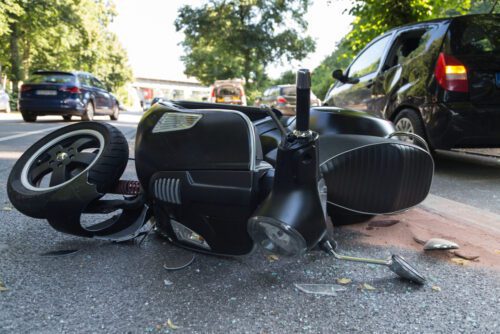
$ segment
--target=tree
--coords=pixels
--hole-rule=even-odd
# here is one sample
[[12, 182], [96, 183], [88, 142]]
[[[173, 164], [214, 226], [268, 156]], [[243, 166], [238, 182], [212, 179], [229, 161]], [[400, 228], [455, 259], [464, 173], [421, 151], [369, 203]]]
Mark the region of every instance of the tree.
[[198, 8], [184, 6], [179, 9], [179, 16], [175, 23], [177, 31], [183, 31], [185, 36], [184, 40], [181, 44], [184, 48], [185, 54], [182, 59], [186, 67], [185, 73], [190, 76], [194, 76], [204, 84], [211, 84], [217, 79], [224, 79], [244, 77], [248, 90], [259, 86], [266, 80], [265, 69], [269, 64], [281, 61], [300, 60], [314, 50], [314, 41], [309, 37], [303, 35], [308, 23], [303, 18], [309, 6], [309, 0], [235, 0], [231, 1], [221, 0], [213, 0]]

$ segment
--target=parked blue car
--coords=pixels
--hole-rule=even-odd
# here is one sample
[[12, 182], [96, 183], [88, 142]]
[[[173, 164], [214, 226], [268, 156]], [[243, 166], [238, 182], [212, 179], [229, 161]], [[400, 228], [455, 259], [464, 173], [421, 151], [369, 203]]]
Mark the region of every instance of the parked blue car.
[[95, 115], [109, 115], [111, 120], [118, 120], [120, 108], [118, 100], [106, 89], [105, 85], [92, 75], [88, 73], [80, 72], [41, 71], [36, 71], [26, 83], [21, 86], [21, 92], [19, 100], [19, 108], [25, 122], [35, 122], [38, 116], [53, 115], [61, 115], [65, 121], [71, 120], [72, 116], [80, 116], [82, 120], [88, 121], [93, 119]]

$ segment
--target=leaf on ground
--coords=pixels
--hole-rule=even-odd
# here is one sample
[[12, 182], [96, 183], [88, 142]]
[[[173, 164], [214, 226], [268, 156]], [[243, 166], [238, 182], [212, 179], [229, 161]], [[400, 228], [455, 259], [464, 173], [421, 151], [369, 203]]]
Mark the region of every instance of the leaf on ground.
[[456, 264], [459, 265], [464, 266], [468, 265], [470, 261], [462, 258], [457, 257], [453, 257], [452, 259], [451, 257], [451, 261]]
[[471, 255], [464, 253], [461, 251], [453, 251], [452, 253], [456, 256], [460, 258], [472, 261], [477, 260], [479, 257], [479, 255]]
[[12, 207], [6, 206], [2, 208], [2, 211], [11, 211], [14, 209]]
[[441, 292], [441, 287], [435, 285], [433, 286], [432, 287], [432, 291], [437, 292]]
[[179, 328], [179, 326], [175, 325], [172, 321], [171, 319], [168, 319], [166, 323], [169, 328], [174, 330]]
[[368, 224], [369, 227], [388, 227], [399, 223], [401, 221], [393, 219], [391, 220], [380, 220], [370, 221]]
[[7, 286], [6, 288], [4, 284], [0, 279], [0, 292], [4, 292], [9, 290], [8, 289]]
[[268, 255], [266, 256], [268, 261], [270, 262], [274, 262], [279, 260], [279, 257], [277, 255], [271, 254], [272, 255]]
[[363, 283], [360, 287], [361, 289], [371, 291], [376, 290], [376, 288], [371, 285], [367, 283]]
[[352, 280], [348, 278], [338, 278], [336, 281], [337, 283], [342, 285], [346, 285], [352, 282]]

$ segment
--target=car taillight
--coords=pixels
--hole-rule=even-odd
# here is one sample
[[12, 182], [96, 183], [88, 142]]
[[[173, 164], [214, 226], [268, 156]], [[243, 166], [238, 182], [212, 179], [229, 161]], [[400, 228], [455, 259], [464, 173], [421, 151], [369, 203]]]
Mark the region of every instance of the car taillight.
[[27, 85], [22, 85], [21, 88], [21, 92], [24, 92], [29, 91], [33, 88], [31, 86]]
[[287, 102], [287, 101], [284, 97], [280, 96], [278, 96], [277, 101], [276, 99], [277, 103], [286, 104]]
[[467, 70], [464, 64], [454, 57], [440, 52], [436, 65], [435, 70], [435, 75], [436, 79], [440, 86], [449, 91], [460, 92], [468, 92], [469, 87], [468, 83], [467, 74]]
[[215, 89], [212, 89], [211, 92], [211, 97], [215, 97]]
[[79, 93], [81, 92], [79, 87], [75, 86], [69, 86], [67, 87], [62, 87], [58, 90], [65, 92], [74, 93]]

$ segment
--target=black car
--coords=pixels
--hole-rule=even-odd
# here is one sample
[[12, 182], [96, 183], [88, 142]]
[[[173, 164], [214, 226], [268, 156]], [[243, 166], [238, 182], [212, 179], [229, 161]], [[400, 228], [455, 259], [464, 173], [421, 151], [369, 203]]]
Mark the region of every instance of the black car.
[[82, 72], [37, 71], [30, 77], [26, 83], [21, 86], [21, 92], [19, 100], [19, 107], [23, 117], [26, 122], [35, 122], [38, 116], [51, 115], [60, 115], [67, 121], [71, 120], [71, 116], [80, 116], [82, 120], [92, 120], [95, 115], [109, 115], [112, 120], [117, 120], [119, 116], [119, 104], [116, 98], [106, 89], [105, 85], [92, 75], [88, 73]]
[[462, 16], [417, 23], [393, 29], [370, 42], [358, 55], [344, 73], [340, 70], [333, 71], [333, 76], [338, 80], [330, 89], [323, 104], [366, 111], [381, 116], [394, 122], [397, 130], [416, 133], [426, 139], [433, 149], [447, 149], [459, 147], [500, 147], [500, 15], [496, 14]]

